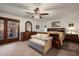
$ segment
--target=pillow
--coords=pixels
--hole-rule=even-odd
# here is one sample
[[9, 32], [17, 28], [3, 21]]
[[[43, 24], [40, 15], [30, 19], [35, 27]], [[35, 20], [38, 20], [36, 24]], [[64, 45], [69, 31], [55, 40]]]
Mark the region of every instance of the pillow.
[[37, 39], [41, 39], [41, 34], [38, 33], [36, 36]]
[[36, 35], [31, 35], [31, 39], [36, 39]]
[[54, 34], [56, 32], [52, 31], [48, 31], [47, 33], [52, 34], [50, 33]]
[[59, 34], [58, 31], [54, 31], [54, 34]]
[[49, 34], [42, 34], [42, 38], [40, 39], [47, 39], [49, 36]]

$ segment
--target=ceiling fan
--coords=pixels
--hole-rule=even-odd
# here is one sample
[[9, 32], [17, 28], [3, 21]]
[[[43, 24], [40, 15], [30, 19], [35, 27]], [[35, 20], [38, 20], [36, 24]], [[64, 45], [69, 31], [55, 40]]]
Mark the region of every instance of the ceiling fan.
[[45, 15], [49, 15], [49, 13], [41, 13], [39, 8], [36, 8], [34, 11], [34, 13], [29, 12], [25, 12], [25, 13], [33, 15], [30, 17], [32, 18], [44, 18], [41, 16]]

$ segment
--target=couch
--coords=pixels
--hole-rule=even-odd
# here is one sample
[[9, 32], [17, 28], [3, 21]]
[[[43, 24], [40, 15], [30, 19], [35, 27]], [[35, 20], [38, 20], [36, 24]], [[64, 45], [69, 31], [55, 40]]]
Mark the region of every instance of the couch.
[[34, 48], [44, 54], [46, 54], [48, 50], [52, 47], [52, 37], [49, 37], [49, 34], [35, 34], [37, 35], [32, 35], [30, 40], [29, 41], [29, 46], [33, 47]]

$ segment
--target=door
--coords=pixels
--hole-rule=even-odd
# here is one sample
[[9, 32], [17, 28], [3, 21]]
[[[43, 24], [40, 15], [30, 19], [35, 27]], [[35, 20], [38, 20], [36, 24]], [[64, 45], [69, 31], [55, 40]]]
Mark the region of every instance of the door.
[[4, 40], [4, 20], [0, 19], [0, 40]]
[[8, 34], [8, 39], [11, 39], [18, 38], [18, 36], [19, 30], [18, 32], [19, 27], [19, 23], [14, 21], [8, 21], [8, 27], [7, 28], [8, 32], [7, 30]]

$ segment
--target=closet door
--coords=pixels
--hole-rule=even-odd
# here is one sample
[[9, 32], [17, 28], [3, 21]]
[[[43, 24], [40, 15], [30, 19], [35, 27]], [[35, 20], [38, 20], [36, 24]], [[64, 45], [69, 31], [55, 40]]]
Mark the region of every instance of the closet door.
[[4, 40], [4, 20], [0, 19], [0, 40]]
[[8, 32], [7, 30], [8, 35], [8, 39], [12, 39], [20, 37], [18, 36], [19, 34], [19, 30], [18, 32], [19, 26], [18, 28], [19, 24], [20, 23], [13, 21], [8, 21], [8, 27], [7, 28]]
[[19, 39], [19, 20], [13, 19], [2, 17], [0, 17], [0, 44], [1, 44], [12, 42], [20, 40]]

